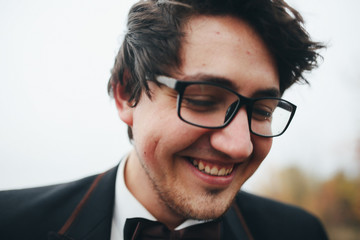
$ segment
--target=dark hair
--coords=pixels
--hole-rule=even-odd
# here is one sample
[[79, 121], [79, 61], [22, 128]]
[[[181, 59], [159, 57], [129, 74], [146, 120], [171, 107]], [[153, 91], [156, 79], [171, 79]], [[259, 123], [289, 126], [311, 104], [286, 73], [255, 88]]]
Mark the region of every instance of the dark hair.
[[[215, 15], [219, 16], [230, 15], [244, 20], [253, 27], [264, 41], [277, 62], [280, 80], [280, 88], [281, 94], [294, 83], [298, 81], [308, 82], [303, 76], [304, 71], [309, 71], [317, 66], [318, 50], [324, 47], [321, 43], [312, 41], [303, 26], [303, 19], [299, 13], [282, 0], [158, 0], [145, 0], [137, 3], [130, 9], [127, 26], [128, 30], [115, 60], [108, 86], [108, 93], [112, 95], [113, 87], [117, 84], [124, 84], [123, 79], [126, 74], [126, 90], [130, 95], [129, 102], [133, 102], [135, 107], [143, 90], [150, 97], [147, 81], [155, 81], [155, 75], [166, 75], [170, 76], [180, 68], [181, 62], [179, 53], [184, 35], [183, 27], [191, 17], [198, 15]], [[132, 138], [132, 133], [129, 127], [129, 137]]]

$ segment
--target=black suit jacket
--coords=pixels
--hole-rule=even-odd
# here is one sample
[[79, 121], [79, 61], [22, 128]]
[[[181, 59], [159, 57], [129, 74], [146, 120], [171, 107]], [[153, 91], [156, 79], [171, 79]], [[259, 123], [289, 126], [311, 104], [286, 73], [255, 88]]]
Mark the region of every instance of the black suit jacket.
[[[105, 240], [110, 239], [111, 227], [114, 202], [115, 183], [117, 168], [113, 168], [105, 173], [85, 178], [71, 183], [35, 188], [0, 192], [0, 240], [6, 240]], [[221, 233], [222, 239], [289, 240], [320, 240], [327, 239], [324, 229], [318, 219], [299, 208], [287, 205], [241, 191], [236, 197], [232, 206], [221, 219]]]

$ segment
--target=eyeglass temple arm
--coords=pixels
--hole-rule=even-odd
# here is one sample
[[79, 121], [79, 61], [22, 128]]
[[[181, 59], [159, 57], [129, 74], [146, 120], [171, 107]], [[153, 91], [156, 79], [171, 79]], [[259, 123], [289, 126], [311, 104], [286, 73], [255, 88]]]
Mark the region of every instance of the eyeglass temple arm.
[[175, 89], [176, 83], [177, 85], [177, 81], [176, 79], [164, 76], [157, 76], [156, 80], [162, 84], [163, 84], [170, 88]]

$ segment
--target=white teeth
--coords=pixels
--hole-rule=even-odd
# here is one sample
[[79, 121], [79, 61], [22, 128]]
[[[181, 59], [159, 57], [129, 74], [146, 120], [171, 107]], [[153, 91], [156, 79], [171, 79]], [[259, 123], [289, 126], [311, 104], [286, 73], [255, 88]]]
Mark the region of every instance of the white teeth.
[[227, 170], [224, 169], [226, 168], [221, 168], [219, 172], [218, 170], [218, 176], [220, 176], [225, 175]]
[[201, 161], [198, 165], [198, 169], [201, 171], [204, 170], [205, 167], [203, 163]]
[[213, 167], [210, 172], [211, 175], [218, 175], [218, 171], [217, 167]]
[[205, 164], [201, 161], [194, 160], [193, 159], [192, 164], [196, 167], [201, 171], [206, 173], [210, 175], [219, 176], [224, 176], [228, 175], [232, 172], [233, 168], [233, 167], [226, 169], [224, 167], [219, 170], [219, 168], [215, 166], [211, 168], [207, 164], [205, 167]]

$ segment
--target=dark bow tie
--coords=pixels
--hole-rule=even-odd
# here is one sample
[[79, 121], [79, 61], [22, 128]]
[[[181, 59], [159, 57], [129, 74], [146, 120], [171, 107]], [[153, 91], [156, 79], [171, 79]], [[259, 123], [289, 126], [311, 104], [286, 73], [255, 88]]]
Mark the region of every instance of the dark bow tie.
[[171, 240], [182, 239], [202, 239], [211, 240], [220, 239], [220, 223], [217, 221], [213, 221], [200, 224], [193, 225], [183, 229], [179, 230], [170, 230], [162, 223], [140, 218], [133, 218], [131, 219], [127, 219], [125, 224], [124, 231], [124, 240], [161, 240], [165, 240], [173, 239]]

